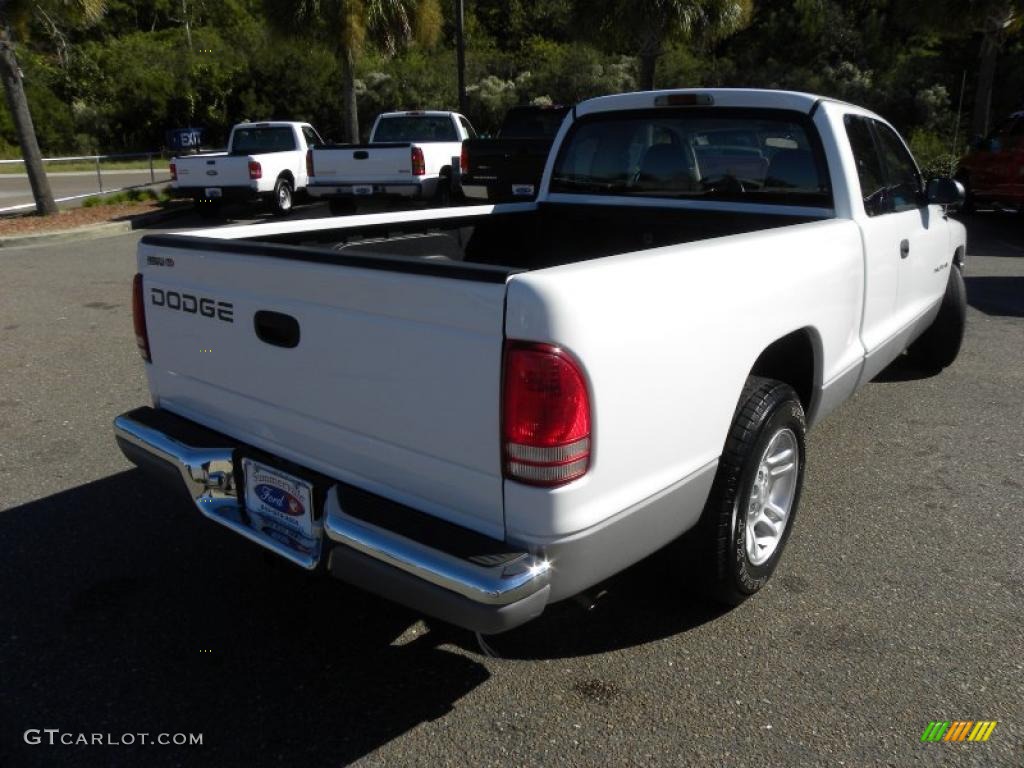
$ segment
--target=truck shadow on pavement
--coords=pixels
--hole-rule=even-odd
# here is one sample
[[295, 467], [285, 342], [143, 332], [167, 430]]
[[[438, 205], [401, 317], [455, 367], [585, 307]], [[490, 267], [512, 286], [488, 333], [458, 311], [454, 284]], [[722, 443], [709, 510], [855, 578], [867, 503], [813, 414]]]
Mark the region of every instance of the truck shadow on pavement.
[[[507, 633], [486, 638], [488, 645], [502, 658], [520, 660], [554, 660], [607, 653], [642, 645], [684, 633], [723, 616], [729, 609], [708, 600], [696, 586], [688, 589], [687, 584], [695, 584], [698, 578], [684, 567], [681, 553], [675, 544], [669, 546], [610, 579], [584, 595], [548, 606], [539, 618]], [[473, 636], [450, 627], [431, 625], [435, 638], [458, 645], [469, 651], [478, 650]]]
[[978, 310], [990, 316], [1024, 317], [1024, 276], [968, 276], [965, 279], [968, 304]]
[[[344, 766], [422, 723], [446, 715], [455, 702], [489, 679], [488, 669], [470, 657], [440, 648], [429, 632], [414, 636], [415, 614], [326, 578], [317, 578], [286, 565], [268, 568], [261, 551], [194, 513], [178, 496], [155, 497], [135, 469], [4, 511], [0, 587], [5, 625], [0, 636], [0, 665], [4, 679], [0, 707], [0, 765], [280, 765]], [[202, 746], [28, 746], [22, 735], [28, 729], [58, 728], [75, 734], [202, 733]]]

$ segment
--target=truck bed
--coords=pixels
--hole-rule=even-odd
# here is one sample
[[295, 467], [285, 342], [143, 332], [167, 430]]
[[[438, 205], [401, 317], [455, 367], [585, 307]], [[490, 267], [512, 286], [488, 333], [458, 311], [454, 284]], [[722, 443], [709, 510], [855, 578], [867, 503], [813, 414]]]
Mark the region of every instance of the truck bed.
[[[510, 273], [546, 268], [624, 253], [797, 224], [817, 219], [813, 217], [762, 213], [745, 213], [648, 207], [542, 204], [497, 206], [487, 214], [452, 211], [443, 218], [305, 230], [301, 232], [257, 235], [230, 241], [250, 253], [250, 242], [286, 247], [266, 253], [320, 261], [339, 256], [355, 257], [346, 263], [377, 269], [414, 270], [487, 281], [502, 280]], [[498, 269], [452, 269], [459, 266], [480, 265]], [[158, 236], [161, 242], [178, 242], [177, 236]], [[411, 260], [428, 262], [415, 268], [407, 263]], [[207, 247], [209, 243], [195, 243], [192, 247]]]

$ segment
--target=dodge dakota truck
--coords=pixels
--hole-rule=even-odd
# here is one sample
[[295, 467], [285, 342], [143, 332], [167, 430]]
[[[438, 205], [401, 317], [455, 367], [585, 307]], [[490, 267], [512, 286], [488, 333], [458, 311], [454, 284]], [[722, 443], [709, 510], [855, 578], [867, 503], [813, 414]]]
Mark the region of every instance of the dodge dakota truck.
[[457, 165], [464, 139], [475, 137], [476, 133], [467, 119], [458, 113], [438, 111], [409, 111], [381, 114], [375, 121], [368, 144], [324, 145], [307, 152], [307, 173], [310, 179], [309, 194], [314, 197], [328, 200], [332, 211], [339, 214], [354, 212], [357, 201], [374, 198], [428, 200], [442, 207], [450, 201], [453, 160]]
[[239, 123], [231, 131], [227, 151], [173, 157], [169, 167], [174, 195], [193, 197], [198, 211], [206, 216], [216, 214], [224, 201], [265, 201], [277, 213], [283, 214], [292, 210], [296, 194], [304, 191], [307, 184], [305, 156], [308, 149], [323, 142], [316, 130], [308, 123], [288, 122]]
[[551, 147], [568, 107], [560, 106], [526, 105], [511, 108], [506, 115], [497, 137], [469, 139], [463, 142], [460, 160], [459, 188], [466, 199], [499, 202], [521, 199], [531, 200], [536, 194]]
[[805, 432], [906, 351], [920, 367], [937, 371], [955, 360], [964, 334], [965, 228], [944, 213], [963, 193], [952, 179], [923, 180], [904, 141], [884, 118], [847, 103], [796, 92], [704, 89], [630, 93], [590, 99], [574, 107], [559, 130], [536, 201], [262, 224], [142, 237], [133, 291], [135, 331], [153, 402], [115, 418], [114, 432], [125, 457], [185, 491], [198, 513], [307, 570], [322, 571], [425, 614], [487, 635], [516, 627], [672, 543], [682, 574], [728, 604], [760, 591], [776, 567], [794, 526], [807, 459]]

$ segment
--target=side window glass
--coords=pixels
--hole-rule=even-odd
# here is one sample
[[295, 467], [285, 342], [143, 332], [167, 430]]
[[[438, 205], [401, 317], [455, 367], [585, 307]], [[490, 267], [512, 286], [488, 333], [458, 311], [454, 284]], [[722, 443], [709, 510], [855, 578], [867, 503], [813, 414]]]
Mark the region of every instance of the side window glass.
[[874, 216], [884, 212], [885, 196], [885, 182], [880, 158], [867, 119], [853, 115], [846, 115], [843, 120], [854, 158], [866, 214]]
[[473, 139], [477, 138], [477, 133], [469, 122], [466, 118], [460, 116], [459, 120], [466, 133], [469, 139]]
[[312, 147], [321, 145], [324, 143], [315, 130], [310, 126], [303, 126], [302, 130], [306, 141], [307, 145]]
[[913, 158], [895, 131], [885, 124], [873, 121], [885, 169], [885, 182], [889, 199], [888, 207], [890, 211], [899, 212], [918, 208], [921, 204], [920, 194], [922, 187], [921, 178]]

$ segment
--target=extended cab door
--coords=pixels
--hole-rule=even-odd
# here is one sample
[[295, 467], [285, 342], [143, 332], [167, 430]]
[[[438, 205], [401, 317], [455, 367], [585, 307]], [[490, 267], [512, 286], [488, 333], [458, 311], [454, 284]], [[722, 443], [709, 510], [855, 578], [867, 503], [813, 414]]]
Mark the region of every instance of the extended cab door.
[[[949, 233], [946, 215], [941, 205], [928, 205], [924, 193], [924, 184], [914, 159], [898, 134], [889, 126], [878, 121], [871, 121], [884, 166], [887, 193], [886, 208], [895, 219], [907, 223], [906, 237], [901, 240], [901, 254], [897, 295], [897, 315], [905, 322], [913, 322], [934, 305], [944, 294], [952, 257], [949, 247]], [[903, 248], [904, 239], [908, 248]]]
[[[932, 269], [935, 255], [946, 250], [948, 231], [938, 206], [934, 211], [920, 200], [921, 180], [911, 157], [891, 128], [864, 115], [846, 114], [844, 123], [856, 165], [863, 209], [853, 216], [861, 226], [864, 240], [866, 281], [864, 317], [861, 334], [867, 355], [863, 380], [871, 379], [905, 348], [917, 318], [928, 308], [926, 298], [933, 294], [936, 277], [925, 273], [925, 265]], [[885, 128], [892, 134], [877, 132], [876, 126]], [[893, 139], [903, 153], [897, 153]]]

